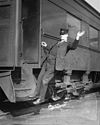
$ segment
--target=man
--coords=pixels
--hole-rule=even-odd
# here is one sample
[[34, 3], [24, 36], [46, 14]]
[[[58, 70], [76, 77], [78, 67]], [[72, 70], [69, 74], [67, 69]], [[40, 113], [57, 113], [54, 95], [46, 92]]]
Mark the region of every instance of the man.
[[[58, 71], [62, 71], [65, 69], [62, 67], [62, 63], [64, 59], [64, 56], [65, 58], [67, 52], [71, 49], [75, 49], [77, 46], [79, 42], [79, 38], [85, 33], [84, 31], [80, 32], [77, 33], [75, 41], [74, 40], [73, 44], [69, 44], [67, 38], [68, 40], [68, 29], [60, 29], [60, 33], [61, 41], [57, 42], [57, 55], [55, 56], [50, 53], [50, 51], [47, 53], [46, 49], [47, 50], [48, 50], [48, 45], [46, 43], [42, 42], [42, 45], [44, 52], [47, 56], [45, 60], [43, 61], [42, 68], [38, 77], [37, 86], [38, 89], [37, 90], [38, 92], [36, 93], [39, 93], [39, 98], [35, 101], [32, 103], [37, 104], [43, 102], [44, 102], [45, 98], [45, 95], [47, 90], [48, 84], [53, 77], [54, 77], [55, 65], [56, 63], [56, 70]], [[53, 47], [51, 47], [52, 48], [53, 50]], [[49, 49], [49, 51], [50, 50], [52, 49]], [[40, 93], [39, 91], [40, 89]]]
[[41, 70], [38, 77], [37, 82], [37, 84], [36, 95], [40, 97], [34, 102], [32, 103], [37, 104], [43, 102], [44, 102], [45, 98], [45, 95], [47, 90], [48, 84], [50, 81], [54, 76], [55, 62], [55, 55], [53, 55], [50, 53], [50, 49], [46, 43], [44, 42], [41, 43], [42, 49], [43, 55], [44, 55], [42, 59], [43, 61], [42, 60]]
[[[75, 42], [70, 42], [68, 39], [68, 29], [61, 29], [60, 32], [61, 41], [58, 42], [57, 56], [56, 59], [56, 70], [61, 71], [65, 71], [64, 80], [65, 81], [63, 81], [66, 87], [68, 93], [68, 90], [70, 93], [70, 88], [72, 85], [70, 81], [70, 79], [71, 71], [69, 70], [66, 71], [65, 68], [65, 57], [69, 50], [75, 50], [77, 48], [79, 41], [80, 37], [84, 35], [85, 31], [79, 32], [78, 32], [74, 41]], [[74, 93], [73, 91], [74, 95], [75, 95], [79, 94], [75, 91]]]

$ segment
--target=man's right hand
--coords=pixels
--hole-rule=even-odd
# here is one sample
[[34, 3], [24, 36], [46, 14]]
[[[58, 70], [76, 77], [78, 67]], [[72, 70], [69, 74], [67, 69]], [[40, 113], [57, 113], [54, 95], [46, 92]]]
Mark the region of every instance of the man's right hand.
[[41, 44], [43, 47], [47, 47], [47, 43], [43, 41], [42, 40]]

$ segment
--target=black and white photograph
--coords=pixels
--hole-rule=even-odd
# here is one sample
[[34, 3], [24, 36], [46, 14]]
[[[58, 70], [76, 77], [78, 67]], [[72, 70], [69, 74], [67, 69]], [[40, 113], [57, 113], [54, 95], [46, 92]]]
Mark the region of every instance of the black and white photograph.
[[0, 125], [100, 125], [100, 0], [0, 0]]

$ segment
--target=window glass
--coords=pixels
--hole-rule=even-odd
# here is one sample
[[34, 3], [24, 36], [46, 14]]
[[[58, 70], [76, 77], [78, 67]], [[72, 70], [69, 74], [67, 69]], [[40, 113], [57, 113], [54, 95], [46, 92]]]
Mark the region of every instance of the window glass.
[[90, 26], [89, 29], [89, 43], [90, 47], [94, 49], [98, 49], [98, 43], [99, 39], [98, 34], [98, 30], [97, 30]]
[[67, 24], [69, 28], [69, 36], [74, 39], [76, 35], [76, 34], [80, 29], [81, 26], [79, 25], [81, 24], [80, 20], [69, 14], [67, 14]]
[[89, 43], [88, 39], [89, 33], [89, 27], [87, 23], [83, 21], [81, 21], [82, 25], [82, 30], [86, 32], [85, 33], [81, 38], [80, 43], [80, 45], [87, 47], [89, 47]]
[[6, 19], [10, 18], [10, 7], [9, 6], [5, 6], [4, 8], [4, 6], [0, 6], [0, 21], [2, 19]]
[[60, 28], [66, 28], [66, 12], [62, 9], [50, 2], [46, 0], [42, 0], [42, 6], [43, 4], [42, 9], [42, 28], [44, 32], [53, 36], [58, 37], [59, 37], [59, 34]]

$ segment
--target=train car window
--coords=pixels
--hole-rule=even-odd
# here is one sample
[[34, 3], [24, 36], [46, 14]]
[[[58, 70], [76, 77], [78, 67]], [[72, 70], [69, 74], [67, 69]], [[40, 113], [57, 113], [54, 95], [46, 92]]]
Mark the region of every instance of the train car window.
[[23, 56], [24, 60], [30, 62], [28, 63], [38, 64], [39, 62], [39, 39], [40, 23], [40, 0], [22, 0], [22, 14], [23, 30]]
[[75, 37], [77, 32], [80, 30], [81, 26], [81, 21], [75, 17], [70, 14], [67, 14], [67, 24], [69, 28], [69, 35], [73, 40]]
[[98, 46], [99, 42], [99, 34], [98, 30], [97, 30], [94, 28], [90, 26], [89, 27], [89, 42], [90, 48], [97, 49], [98, 49], [99, 45]]
[[3, 7], [5, 6], [1, 6], [0, 9], [0, 20], [5, 19], [11, 18], [10, 17], [10, 7], [8, 6]]
[[82, 25], [82, 30], [86, 31], [85, 32], [85, 33], [81, 38], [80, 43], [82, 46], [89, 47], [89, 43], [88, 39], [89, 33], [89, 27], [87, 23], [83, 21], [81, 21]]
[[42, 0], [42, 22], [41, 20], [42, 24], [42, 28], [44, 32], [44, 33], [57, 37], [59, 37], [59, 34], [60, 28], [65, 28], [67, 27], [66, 22], [66, 12], [54, 4], [47, 0]]

